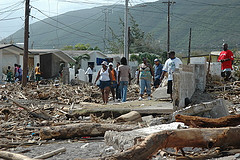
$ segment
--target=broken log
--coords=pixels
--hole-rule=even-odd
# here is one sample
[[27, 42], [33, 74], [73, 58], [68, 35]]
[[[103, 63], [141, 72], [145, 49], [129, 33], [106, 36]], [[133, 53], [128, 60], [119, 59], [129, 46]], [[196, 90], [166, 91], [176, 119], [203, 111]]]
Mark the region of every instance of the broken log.
[[33, 159], [28, 157], [20, 154], [8, 152], [6, 151], [0, 151], [0, 158], [2, 158], [6, 160], [35, 160]]
[[240, 148], [240, 137], [239, 135], [240, 131], [240, 127], [234, 127], [230, 128], [203, 128], [199, 129], [197, 128], [185, 129], [173, 130], [163, 131], [156, 133], [152, 134], [145, 138], [142, 142], [137, 144], [131, 148], [123, 152], [115, 154], [114, 155], [102, 158], [102, 160], [130, 160], [149, 159], [161, 149], [168, 148], [178, 148], [180, 149], [185, 147], [189, 147], [210, 148], [217, 147], [226, 148], [231, 147], [236, 148]]
[[139, 112], [135, 111], [132, 111], [128, 113], [120, 116], [115, 119], [114, 121], [117, 122], [142, 122], [142, 118]]
[[182, 122], [186, 125], [194, 127], [207, 128], [214, 128], [227, 127], [236, 126], [240, 125], [240, 114], [236, 115], [232, 115], [219, 118], [211, 119], [213, 118], [207, 118], [195, 116], [192, 116], [182, 115], [179, 114], [175, 116], [176, 122]]
[[64, 152], [66, 152], [66, 148], [65, 147], [61, 147], [63, 148], [60, 148], [56, 150], [52, 151], [48, 153], [46, 153], [42, 155], [34, 157], [34, 159], [46, 159], [58, 154]]
[[41, 129], [40, 132], [40, 137], [42, 140], [55, 138], [56, 139], [66, 139], [75, 137], [90, 136], [94, 136], [92, 137], [99, 136], [104, 136], [105, 132], [110, 130], [117, 131], [127, 131], [139, 128], [137, 126], [125, 125], [108, 124], [88, 123], [79, 123], [77, 124], [71, 124], [59, 126], [46, 127]]

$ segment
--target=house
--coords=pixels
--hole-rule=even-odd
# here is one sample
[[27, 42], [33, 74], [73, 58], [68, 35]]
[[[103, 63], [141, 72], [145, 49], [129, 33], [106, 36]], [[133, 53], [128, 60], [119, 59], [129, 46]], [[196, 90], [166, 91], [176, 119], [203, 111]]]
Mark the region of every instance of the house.
[[[28, 66], [29, 72], [30, 74], [34, 75], [34, 69], [38, 62], [39, 63], [40, 63], [41, 70], [43, 79], [44, 78], [49, 78], [53, 77], [58, 76], [59, 72], [64, 66], [68, 66], [69, 63], [74, 63], [75, 61], [74, 59], [64, 53], [60, 50], [50, 49], [43, 49], [39, 50], [33, 49], [29, 51], [28, 58], [29, 58], [28, 62]], [[12, 44], [0, 44], [0, 79], [1, 81], [3, 77], [3, 73], [6, 74], [7, 68], [9, 66], [11, 66], [13, 71], [14, 69], [14, 64], [18, 64], [22, 66], [23, 66], [23, 56], [24, 52], [23, 48], [20, 47]]]
[[95, 51], [79, 50], [63, 50], [65, 51], [61, 51], [73, 58], [75, 58], [81, 56], [85, 54], [87, 54], [91, 57], [87, 60], [82, 59], [80, 62], [80, 68], [86, 71], [89, 65], [93, 65], [94, 67], [94, 71], [98, 71], [101, 67], [101, 62], [105, 60], [109, 60], [107, 56], [100, 51]]
[[59, 71], [62, 71], [63, 67], [67, 67], [69, 64], [70, 63], [74, 63], [75, 61], [74, 59], [60, 50], [56, 49], [30, 49], [29, 60], [29, 71], [33, 73], [34, 69], [38, 62], [39, 64], [40, 62], [40, 69], [42, 73], [42, 75], [41, 75], [44, 79], [56, 77], [59, 75]]
[[11, 66], [12, 70], [14, 70], [14, 64], [21, 64], [19, 65], [23, 66], [23, 48], [21, 48], [15, 45], [11, 44], [0, 44], [0, 80], [4, 79], [3, 78], [3, 74], [6, 74], [7, 68], [9, 66]]

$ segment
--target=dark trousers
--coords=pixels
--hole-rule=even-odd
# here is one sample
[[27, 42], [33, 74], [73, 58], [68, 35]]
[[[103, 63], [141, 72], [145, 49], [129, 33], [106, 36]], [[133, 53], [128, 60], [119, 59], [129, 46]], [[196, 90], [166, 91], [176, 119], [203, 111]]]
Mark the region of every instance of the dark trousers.
[[116, 99], [121, 99], [121, 91], [119, 85], [117, 85], [116, 90]]
[[88, 74], [89, 82], [90, 83], [92, 83], [92, 77], [93, 75], [92, 74]]

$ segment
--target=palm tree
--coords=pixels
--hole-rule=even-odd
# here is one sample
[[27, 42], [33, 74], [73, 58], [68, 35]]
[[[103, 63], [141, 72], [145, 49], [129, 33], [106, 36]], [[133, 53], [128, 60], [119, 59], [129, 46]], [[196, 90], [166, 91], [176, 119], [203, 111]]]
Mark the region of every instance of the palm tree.
[[139, 55], [133, 54], [130, 56], [130, 61], [137, 61], [139, 64], [142, 63], [142, 59], [145, 58], [146, 58], [151, 65], [155, 64], [154, 63], [154, 59], [158, 58], [159, 60], [160, 56], [159, 55], [148, 53], [140, 53]]
[[85, 53], [86, 54], [81, 55], [77, 57], [72, 57], [76, 60], [75, 65], [75, 67], [77, 70], [80, 69], [81, 65], [81, 60], [89, 60], [90, 59], [90, 55]]

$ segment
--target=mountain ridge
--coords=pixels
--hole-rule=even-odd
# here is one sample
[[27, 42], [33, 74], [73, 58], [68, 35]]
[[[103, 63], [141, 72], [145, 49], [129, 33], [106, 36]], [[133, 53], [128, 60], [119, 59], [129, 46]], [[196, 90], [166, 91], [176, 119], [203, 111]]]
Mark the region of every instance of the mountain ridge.
[[[192, 50], [203, 50], [207, 51], [216, 50], [220, 50], [223, 42], [229, 43], [230, 48], [236, 48], [239, 43], [240, 32], [239, 30], [240, 24], [238, 14], [240, 7], [240, 3], [236, 0], [218, 0], [218, 2], [211, 0], [204, 0], [200, 1], [194, 0], [176, 0], [176, 4], [171, 6], [171, 49], [180, 52], [186, 53], [188, 48], [189, 33], [189, 29], [192, 28]], [[124, 13], [124, 5], [112, 5], [108, 6], [95, 7], [90, 9], [78, 10], [65, 13], [54, 17], [48, 18], [30, 25], [30, 44], [34, 43], [34, 48], [61, 48], [66, 45], [74, 45], [78, 43], [88, 43], [93, 47], [98, 46], [102, 49], [103, 48], [104, 26], [105, 27], [103, 10], [107, 8], [110, 12], [108, 18], [109, 20], [108, 25], [119, 35], [121, 31], [119, 23], [119, 18], [123, 19]], [[160, 1], [145, 3], [130, 7], [129, 11], [139, 25], [140, 28], [146, 33], [153, 33], [155, 39], [159, 41], [162, 49], [166, 51], [167, 29], [167, 5], [162, 4], [163, 0]], [[23, 28], [5, 39], [4, 41], [7, 41], [11, 39], [15, 42], [23, 42]], [[107, 37], [111, 37], [110, 32]]]

